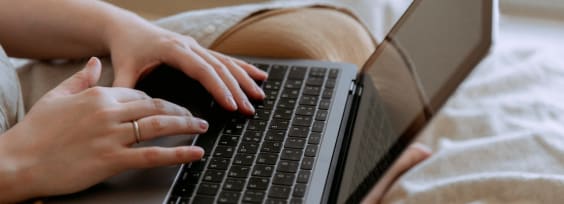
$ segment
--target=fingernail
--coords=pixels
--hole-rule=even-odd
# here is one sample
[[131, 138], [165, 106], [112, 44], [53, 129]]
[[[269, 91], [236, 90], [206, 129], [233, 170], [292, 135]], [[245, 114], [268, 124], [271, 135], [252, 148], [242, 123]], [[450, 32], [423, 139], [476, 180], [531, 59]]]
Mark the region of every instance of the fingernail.
[[255, 110], [252, 104], [247, 100], [246, 99], [244, 103], [246, 107], [246, 108], [252, 112], [254, 115], [255, 111]]
[[208, 122], [202, 119], [198, 119], [198, 124], [201, 130], [207, 131], [207, 130], [209, 126]]
[[230, 95], [228, 95], [228, 103], [235, 109], [237, 109], [238, 108], [236, 103], [232, 96]]
[[256, 91], [260, 94], [261, 98], [265, 98], [265, 94], [263, 90], [259, 86], [255, 86]]
[[90, 67], [98, 65], [99, 61], [97, 57], [91, 57], [87, 63], [87, 66]]
[[201, 147], [197, 146], [192, 146], [193, 150], [199, 151], [203, 157], [204, 153], [205, 155], [205, 150]]

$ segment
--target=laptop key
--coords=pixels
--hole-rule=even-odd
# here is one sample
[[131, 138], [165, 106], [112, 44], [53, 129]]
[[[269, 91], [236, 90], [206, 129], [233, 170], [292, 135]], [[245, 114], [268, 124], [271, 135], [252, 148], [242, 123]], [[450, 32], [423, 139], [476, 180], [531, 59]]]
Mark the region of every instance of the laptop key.
[[199, 186], [197, 193], [197, 195], [206, 195], [215, 196], [219, 190], [220, 184], [214, 183], [212, 183], [202, 182]]
[[305, 145], [306, 141], [306, 139], [305, 138], [293, 137], [288, 137], [285, 143], [284, 147], [300, 149], [303, 149]]
[[266, 204], [286, 204], [289, 202], [286, 200], [276, 199], [268, 198], [265, 203]]
[[305, 184], [296, 184], [293, 191], [292, 196], [301, 198], [305, 196], [306, 186]]
[[271, 110], [263, 109], [256, 108], [255, 114], [252, 119], [259, 120], [267, 120], [269, 119], [272, 112]]
[[301, 89], [303, 82], [302, 80], [294, 80], [291, 79], [287, 80], [284, 86], [285, 89], [299, 89], [297, 90]]
[[228, 175], [229, 177], [242, 178], [247, 178], [249, 174], [250, 168], [249, 166], [232, 165], [229, 171]]
[[176, 196], [186, 197], [190, 197], [192, 193], [193, 193], [195, 189], [195, 185], [191, 184], [186, 184], [188, 185], [179, 185], [175, 186], [174, 190], [173, 190], [172, 194]]
[[325, 89], [324, 90], [322, 96], [322, 98], [327, 99], [331, 99], [333, 96], [333, 89], [331, 88], [327, 88]]
[[329, 70], [329, 73], [328, 78], [333, 79], [337, 78], [338, 76], [339, 70], [334, 68], [333, 68]]
[[267, 153], [260, 153], [257, 158], [256, 164], [260, 164], [275, 165], [277, 161], [278, 157], [278, 155], [277, 154]]
[[189, 171], [185, 171], [185, 173], [183, 175], [182, 180], [186, 181], [184, 182], [190, 184], [195, 184], [197, 183], [199, 179], [202, 174], [202, 172]]
[[326, 121], [328, 115], [328, 111], [326, 110], [319, 110], [316, 115], [315, 120], [322, 121]]
[[208, 168], [213, 169], [222, 170], [226, 170], [229, 164], [229, 159], [217, 157], [215, 157], [211, 159]]
[[278, 105], [277, 103], [277, 108], [292, 109], [294, 109], [295, 106], [297, 101], [295, 100], [297, 99], [287, 98], [282, 98], [281, 100], [280, 98]]
[[312, 116], [303, 116], [297, 115], [296, 117], [295, 115], [292, 125], [297, 126], [303, 126], [307, 127], [311, 126], [312, 120], [313, 120]]
[[307, 70], [307, 68], [302, 66], [293, 66], [290, 70], [289, 74], [288, 75], [288, 79], [292, 79], [303, 80], [305, 77]]
[[304, 156], [309, 157], [315, 157], [317, 152], [318, 146], [319, 145], [310, 145], [312, 144], [308, 145], [307, 146], [304, 152]]
[[294, 137], [299, 137], [306, 138], [309, 132], [309, 127], [299, 126], [293, 126], [290, 128], [290, 132], [288, 134], [289, 136]]
[[319, 104], [319, 107], [318, 108], [322, 110], [328, 110], [330, 106], [331, 102], [329, 99], [322, 99]]
[[[265, 91], [265, 94], [269, 93], [269, 91], [276, 91], [280, 89], [282, 84], [282, 82], [280, 81], [266, 81], [263, 86]], [[272, 95], [278, 95], [276, 94], [278, 93], [274, 94]]]
[[325, 88], [334, 88], [336, 83], [336, 79], [328, 79], [325, 85]]
[[236, 192], [226, 191], [222, 191], [219, 196], [217, 202], [220, 203], [232, 203], [234, 204], [238, 202], [240, 195], [240, 193]]
[[247, 142], [258, 143], [262, 140], [263, 132], [261, 131], [262, 132], [257, 131], [253, 131], [247, 130], [244, 135], [243, 137], [243, 141], [241, 142]]
[[291, 186], [294, 182], [295, 176], [296, 175], [292, 173], [276, 172], [273, 178], [273, 182], [272, 183], [276, 185]]
[[307, 184], [309, 181], [309, 179], [311, 172], [310, 170], [300, 170], [298, 173], [297, 179], [296, 182], [298, 183], [302, 183]]
[[280, 141], [265, 141], [262, 146], [261, 148], [261, 152], [279, 153], [281, 150], [282, 146], [282, 142]]
[[269, 191], [268, 196], [272, 198], [287, 199], [289, 196], [291, 191], [291, 187], [275, 185], [272, 185]]
[[205, 174], [204, 173], [203, 181], [208, 182], [216, 183], [220, 183], [225, 175], [225, 171], [217, 170], [207, 170]]
[[263, 131], [265, 130], [267, 125], [267, 121], [261, 120], [256, 120], [252, 119], [254, 120], [250, 120], [247, 127], [247, 130]]
[[269, 81], [273, 81], [282, 80], [285, 76], [286, 72], [288, 69], [288, 67], [284, 65], [272, 65], [271, 69], [270, 70], [268, 79]]
[[284, 140], [285, 135], [286, 131], [284, 130], [268, 130], [267, 134], [266, 132], [265, 140], [272, 141], [280, 141]]
[[298, 169], [299, 162], [298, 161], [280, 160], [279, 165], [278, 163], [277, 171], [291, 173], [296, 173]]
[[309, 76], [312, 77], [325, 77], [326, 72], [327, 70], [326, 68], [318, 67], [313, 67], [310, 71]]
[[317, 86], [319, 87], [323, 85], [324, 79], [325, 78], [317, 77], [308, 77], [308, 79], [306, 81], [306, 85], [311, 86]]
[[239, 153], [256, 154], [258, 152], [259, 144], [260, 143], [256, 143], [243, 142], [240, 146], [238, 151]]
[[315, 159], [312, 157], [304, 157], [301, 163], [301, 169], [308, 170], [312, 170], [314, 163]]
[[303, 204], [303, 199], [299, 198], [294, 198], [290, 199], [290, 200], [289, 204]]
[[271, 177], [272, 173], [273, 173], [274, 167], [269, 165], [255, 165], [255, 166], [252, 173], [253, 176], [266, 177]]
[[313, 115], [315, 111], [315, 107], [309, 106], [307, 106], [299, 105], [297, 109], [296, 110], [295, 114], [298, 115], [312, 116]]
[[218, 143], [219, 145], [230, 146], [237, 146], [238, 142], [239, 142], [239, 138], [238, 136], [226, 135], [222, 135]]
[[235, 149], [235, 147], [227, 146], [218, 145], [215, 150], [213, 154], [214, 157], [219, 157], [230, 158], [233, 156]]
[[285, 148], [282, 151], [282, 153], [280, 159], [287, 160], [299, 161], [302, 155], [302, 150], [299, 149]]
[[234, 191], [241, 192], [243, 189], [245, 184], [245, 180], [244, 179], [228, 178], [227, 178], [223, 186], [223, 190]]
[[317, 132], [311, 132], [309, 137], [308, 144], [319, 144], [321, 139], [321, 133]]
[[243, 165], [248, 166], [252, 165], [252, 164], [254, 160], [254, 155], [250, 154], [236, 154], [234, 159], [233, 160], [233, 164], [236, 165]]
[[214, 197], [204, 196], [196, 195], [198, 196], [195, 196], [192, 203], [205, 204], [213, 204], [215, 200], [215, 198]]
[[300, 105], [315, 106], [317, 105], [318, 98], [315, 96], [313, 96], [303, 95], [301, 98], [299, 103]]
[[285, 130], [288, 128], [289, 124], [290, 121], [285, 119], [273, 119], [270, 124], [270, 129], [274, 129]]
[[255, 177], [251, 177], [249, 180], [248, 187], [249, 189], [266, 190], [269, 184], [269, 178]]
[[265, 196], [265, 192], [261, 191], [249, 190], [245, 192], [243, 196], [242, 201], [246, 203], [262, 203], [263, 200]]
[[312, 132], [319, 132], [319, 133], [323, 132], [325, 125], [324, 121], [315, 121], [313, 124], [312, 128]]
[[276, 109], [274, 113], [273, 118], [286, 119], [291, 119], [291, 118], [293, 111], [294, 110], [290, 109], [289, 109], [280, 108]]
[[303, 89], [303, 94], [306, 95], [308, 95], [319, 96], [321, 91], [321, 87], [317, 86], [305, 86], [304, 91]]

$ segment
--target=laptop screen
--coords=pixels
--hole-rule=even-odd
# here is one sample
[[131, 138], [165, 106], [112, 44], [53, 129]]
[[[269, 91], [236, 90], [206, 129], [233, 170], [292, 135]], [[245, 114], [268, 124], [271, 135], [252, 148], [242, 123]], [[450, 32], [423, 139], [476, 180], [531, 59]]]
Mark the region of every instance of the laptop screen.
[[[373, 147], [363, 151], [362, 144], [371, 144], [368, 140], [378, 136], [377, 132], [363, 131], [371, 126], [382, 126], [379, 121], [364, 121], [366, 127], [355, 127], [351, 141], [342, 180], [339, 203], [345, 200], [366, 181], [371, 172], [383, 158], [385, 153], [374, 155], [374, 149], [385, 149], [389, 151], [395, 143], [410, 141], [420, 132], [446, 101], [462, 81], [470, 72], [487, 52], [491, 43], [492, 27], [493, 0], [416, 0], [397, 23], [364, 66], [362, 71], [366, 81], [370, 82], [376, 88], [382, 108], [386, 114], [386, 119], [389, 124], [392, 134], [381, 135], [386, 139], [379, 139], [378, 145], [387, 147]], [[365, 157], [371, 159], [367, 165]], [[357, 122], [362, 119], [368, 119], [357, 117]], [[360, 109], [364, 108], [361, 100]], [[365, 85], [364, 91], [369, 91]], [[393, 141], [389, 143], [382, 140]], [[364, 93], [363, 98], [368, 94]]]

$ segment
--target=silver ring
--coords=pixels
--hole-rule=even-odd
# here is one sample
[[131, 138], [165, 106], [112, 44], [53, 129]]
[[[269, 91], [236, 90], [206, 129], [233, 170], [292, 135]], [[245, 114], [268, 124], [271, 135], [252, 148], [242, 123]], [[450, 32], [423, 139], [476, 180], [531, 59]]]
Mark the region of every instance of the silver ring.
[[141, 140], [140, 130], [138, 122], [135, 120], [133, 120], [132, 123], [134, 132], [135, 140], [136, 143], [139, 143]]

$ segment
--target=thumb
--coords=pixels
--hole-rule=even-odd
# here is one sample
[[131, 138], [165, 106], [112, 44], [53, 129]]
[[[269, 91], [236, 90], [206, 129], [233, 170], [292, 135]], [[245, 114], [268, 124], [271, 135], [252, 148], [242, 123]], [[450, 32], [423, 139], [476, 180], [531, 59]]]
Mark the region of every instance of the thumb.
[[99, 59], [93, 56], [88, 62], [85, 67], [85, 68], [71, 76], [56, 87], [52, 92], [56, 94], [60, 94], [64, 95], [75, 94], [95, 85], [98, 81], [100, 77], [101, 73], [101, 63]]

